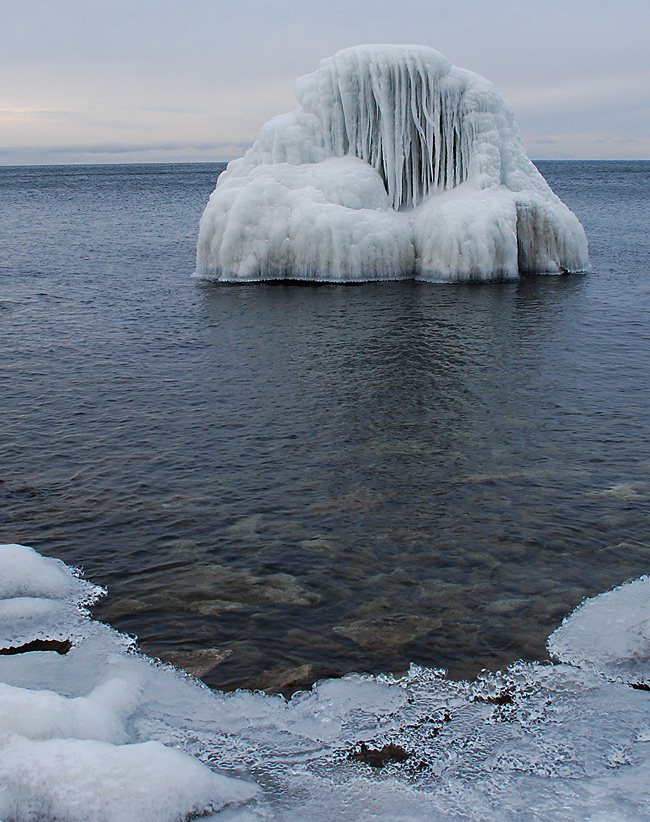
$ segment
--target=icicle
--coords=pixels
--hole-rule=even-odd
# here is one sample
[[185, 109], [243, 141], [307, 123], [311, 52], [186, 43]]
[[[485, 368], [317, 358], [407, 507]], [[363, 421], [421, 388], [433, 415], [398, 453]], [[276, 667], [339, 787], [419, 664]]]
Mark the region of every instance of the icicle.
[[383, 179], [393, 207], [414, 207], [433, 191], [455, 187], [466, 179], [467, 167], [465, 156], [468, 150], [463, 141], [462, 95], [448, 77], [449, 72], [432, 73], [418, 56], [409, 56], [406, 60], [389, 62], [361, 49], [353, 55], [342, 53], [328, 62], [321, 71], [329, 72], [328, 83], [335, 113], [324, 115], [325, 150], [337, 156], [351, 153], [373, 166]]

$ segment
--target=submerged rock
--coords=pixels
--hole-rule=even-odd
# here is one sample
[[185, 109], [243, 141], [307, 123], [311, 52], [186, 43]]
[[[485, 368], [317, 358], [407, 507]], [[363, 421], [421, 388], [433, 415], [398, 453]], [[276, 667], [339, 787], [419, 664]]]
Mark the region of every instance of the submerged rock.
[[442, 625], [442, 619], [416, 615], [396, 615], [357, 620], [348, 624], [334, 627], [334, 632], [353, 641], [365, 650], [377, 653], [391, 653], [417, 638], [430, 633]]

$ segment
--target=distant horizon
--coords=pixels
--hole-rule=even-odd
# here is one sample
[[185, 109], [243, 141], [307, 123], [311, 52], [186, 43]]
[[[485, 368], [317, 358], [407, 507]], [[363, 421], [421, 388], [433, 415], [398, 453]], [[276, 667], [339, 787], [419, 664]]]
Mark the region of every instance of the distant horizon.
[[[188, 160], [129, 160], [117, 161], [113, 160], [97, 161], [37, 162], [26, 162], [8, 163], [0, 161], [0, 168], [45, 168], [87, 166], [146, 166], [169, 165], [226, 165], [240, 157], [228, 159], [222, 159], [206, 160], [202, 159]], [[527, 155], [533, 163], [540, 162], [605, 162], [612, 163], [619, 162], [650, 163], [650, 158], [610, 157], [547, 157]]]

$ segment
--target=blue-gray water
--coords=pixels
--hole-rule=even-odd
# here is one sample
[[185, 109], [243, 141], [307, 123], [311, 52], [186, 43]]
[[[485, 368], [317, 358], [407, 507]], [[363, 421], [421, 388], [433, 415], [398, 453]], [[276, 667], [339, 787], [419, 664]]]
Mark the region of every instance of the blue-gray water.
[[410, 283], [334, 286], [204, 284], [191, 279], [198, 221], [220, 167], [207, 165], [0, 168], [0, 410], [0, 541], [19, 541], [84, 568], [90, 579], [108, 586], [110, 595], [95, 614], [138, 637], [145, 651], [186, 665], [215, 687], [291, 688], [326, 675], [352, 671], [403, 670], [411, 660], [464, 676], [520, 658], [545, 658], [545, 637], [583, 597], [650, 570], [650, 162], [550, 162], [538, 164], [550, 183], [585, 224], [593, 270], [588, 276], [530, 277], [515, 284], [445, 286]]

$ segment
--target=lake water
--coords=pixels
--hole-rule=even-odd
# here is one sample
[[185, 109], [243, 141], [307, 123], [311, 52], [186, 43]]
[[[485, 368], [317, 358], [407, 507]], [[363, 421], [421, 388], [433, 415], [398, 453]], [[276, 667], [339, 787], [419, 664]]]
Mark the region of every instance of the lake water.
[[110, 596], [94, 609], [96, 616], [137, 637], [146, 652], [184, 666], [216, 688], [254, 687], [287, 692], [318, 679], [351, 671], [403, 671], [410, 662], [447, 669], [458, 678], [519, 659], [544, 659], [546, 637], [581, 599], [650, 570], [650, 162], [547, 162], [538, 164], [557, 194], [575, 211], [588, 233], [592, 271], [586, 276], [528, 277], [517, 283], [448, 286], [417, 283], [306, 286], [297, 284], [218, 285], [192, 280], [198, 222], [221, 165], [94, 166], [0, 168], [0, 404], [0, 542], [21, 542], [84, 569], [89, 578], [108, 587]]

